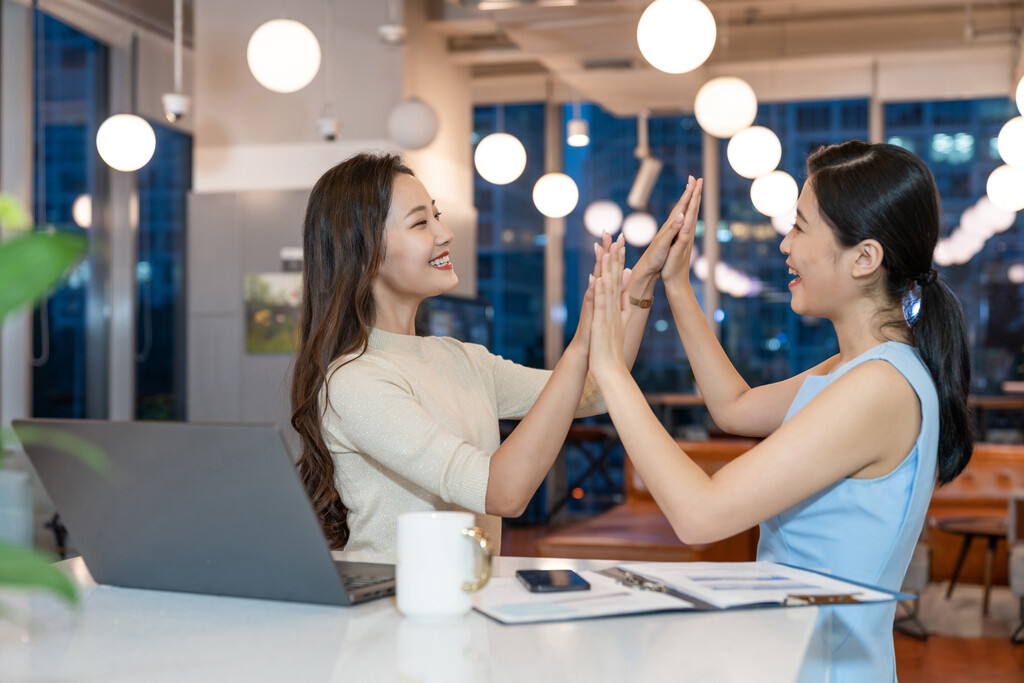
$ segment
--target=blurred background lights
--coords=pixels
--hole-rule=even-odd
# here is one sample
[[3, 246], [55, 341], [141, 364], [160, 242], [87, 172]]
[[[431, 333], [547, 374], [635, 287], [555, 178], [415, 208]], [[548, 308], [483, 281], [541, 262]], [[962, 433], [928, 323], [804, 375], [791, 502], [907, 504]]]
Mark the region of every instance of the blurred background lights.
[[989, 198], [997, 207], [1010, 211], [1018, 211], [1024, 208], [1024, 168], [1017, 168], [1007, 165], [1002, 165], [994, 170], [989, 177], [986, 184], [986, 191]]
[[318, 72], [321, 60], [319, 43], [311, 30], [300, 22], [289, 19], [276, 19], [264, 23], [254, 31], [247, 45], [247, 59], [250, 70], [256, 80], [267, 89], [282, 93], [290, 93], [299, 90], [309, 84]]
[[767, 216], [772, 217], [782, 215], [791, 211], [796, 204], [798, 197], [798, 190], [795, 180], [786, 172], [777, 170], [756, 178], [752, 184], [750, 192], [753, 205], [758, 211]]
[[407, 150], [418, 150], [430, 144], [436, 136], [439, 128], [439, 118], [433, 107], [419, 98], [412, 97], [399, 102], [390, 112], [387, 123], [389, 135], [398, 145]]
[[637, 42], [642, 55], [652, 66], [666, 73], [677, 74], [691, 71], [704, 63], [714, 48], [717, 35], [715, 20], [708, 7], [698, 0], [655, 0], [643, 12], [637, 26]]
[[730, 138], [739, 131], [752, 125], [756, 117], [757, 109], [757, 98], [751, 86], [741, 79], [734, 77], [718, 77], [705, 82], [697, 92], [694, 103], [694, 113], [698, 123], [703, 130], [713, 136], [720, 138]]
[[75, 224], [84, 229], [90, 228], [92, 224], [92, 202], [91, 195], [85, 194], [80, 194], [74, 201], [72, 205], [72, 217]]
[[644, 212], [635, 212], [626, 217], [622, 224], [622, 230], [626, 242], [633, 246], [642, 247], [649, 244], [657, 232], [658, 228], [657, 222], [651, 214]]
[[613, 237], [622, 226], [623, 218], [623, 213], [620, 207], [614, 202], [607, 200], [599, 200], [590, 204], [584, 212], [583, 220], [586, 230], [593, 236], [600, 237], [606, 232]]
[[563, 173], [547, 173], [536, 182], [533, 189], [533, 199], [536, 207], [544, 215], [551, 218], [560, 218], [566, 216], [576, 207], [579, 196], [578, 187], [571, 177]]
[[1020, 263], [1014, 263], [1007, 269], [1007, 277], [1010, 282], [1016, 284], [1020, 284], [1024, 283], [1024, 264]]
[[138, 170], [149, 162], [155, 152], [156, 142], [155, 132], [146, 120], [133, 114], [116, 114], [106, 119], [97, 130], [96, 139], [97, 150], [104, 162], [116, 170], [127, 172]]
[[997, 139], [997, 145], [1000, 157], [1005, 164], [1024, 170], [1024, 117], [1018, 116], [1006, 122], [1001, 129]]
[[730, 140], [727, 146], [727, 158], [734, 171], [743, 177], [753, 179], [775, 170], [781, 160], [782, 150], [781, 144], [776, 134], [768, 128], [761, 126], [751, 126], [736, 133]]
[[510, 183], [518, 178], [526, 167], [526, 151], [521, 142], [515, 137], [506, 133], [493, 133], [482, 139], [478, 144], [474, 153], [474, 164], [479, 174], [486, 180], [494, 184], [501, 185]]
[[780, 235], [785, 236], [792, 229], [796, 219], [796, 203], [790, 210], [777, 216], [771, 217], [771, 225]]

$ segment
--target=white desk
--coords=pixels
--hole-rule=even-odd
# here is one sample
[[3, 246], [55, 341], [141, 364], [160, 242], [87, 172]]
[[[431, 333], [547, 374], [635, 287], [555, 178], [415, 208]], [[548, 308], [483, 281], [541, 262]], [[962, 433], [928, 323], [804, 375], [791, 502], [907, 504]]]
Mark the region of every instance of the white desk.
[[[341, 608], [96, 586], [80, 558], [64, 561], [81, 590], [82, 607], [72, 610], [50, 595], [0, 592], [0, 604], [8, 614], [0, 618], [0, 681], [433, 681], [452, 683], [467, 681], [542, 683], [548, 681], [614, 682], [705, 681], [795, 681], [804, 663], [818, 611], [813, 607], [704, 613], [678, 613], [506, 627], [475, 612], [454, 623], [423, 623], [405, 619], [396, 611], [394, 599], [382, 599], [351, 608]], [[612, 562], [505, 557], [498, 560], [496, 574], [508, 576], [521, 567], [604, 568]]]

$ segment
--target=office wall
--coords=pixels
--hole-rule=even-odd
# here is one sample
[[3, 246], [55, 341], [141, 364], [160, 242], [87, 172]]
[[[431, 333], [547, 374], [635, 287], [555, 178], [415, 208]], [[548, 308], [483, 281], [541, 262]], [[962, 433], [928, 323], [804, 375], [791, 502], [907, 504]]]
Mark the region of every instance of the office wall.
[[[194, 87], [194, 169], [188, 231], [188, 420], [269, 421], [288, 424], [288, 395], [291, 355], [245, 354], [244, 274], [280, 270], [280, 248], [301, 246], [301, 221], [309, 190], [325, 169], [361, 150], [401, 151], [388, 138], [387, 121], [390, 110], [406, 96], [417, 95], [436, 108], [443, 126], [432, 145], [405, 156], [440, 205], [453, 231], [460, 284], [455, 294], [475, 297], [476, 212], [472, 203], [470, 70], [447, 63], [443, 39], [426, 31], [427, 0], [408, 0], [404, 6], [412, 28], [405, 47], [386, 46], [377, 38], [377, 27], [387, 19], [387, 3], [333, 3], [333, 18], [325, 21], [323, 0], [292, 0], [283, 15], [307, 23], [331, 58], [308, 87], [290, 95], [270, 92], [257, 83], [248, 70], [245, 54], [249, 35], [262, 23], [283, 14], [279, 0], [195, 2]], [[342, 127], [336, 142], [321, 141], [315, 124], [328, 98]], [[405, 67], [417, 63], [415, 74]]]

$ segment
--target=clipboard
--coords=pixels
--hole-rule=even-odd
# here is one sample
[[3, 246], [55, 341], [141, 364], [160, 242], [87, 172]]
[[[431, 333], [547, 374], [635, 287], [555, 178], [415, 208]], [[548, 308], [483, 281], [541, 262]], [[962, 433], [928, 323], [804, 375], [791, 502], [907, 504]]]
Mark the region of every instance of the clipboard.
[[[835, 606], [871, 604], [909, 599], [913, 596], [851, 581], [820, 572], [774, 563], [628, 563], [600, 570], [579, 572], [593, 585], [591, 591], [572, 593], [532, 594], [522, 588], [513, 578], [496, 577], [474, 598], [476, 610], [504, 625], [586, 619], [649, 613], [682, 611], [691, 612], [744, 609], [787, 608], [798, 606]], [[684, 572], [717, 572], [727, 576], [732, 572], [765, 572], [804, 580], [793, 584], [804, 589], [791, 591], [776, 600], [748, 599], [716, 602], [666, 579]]]

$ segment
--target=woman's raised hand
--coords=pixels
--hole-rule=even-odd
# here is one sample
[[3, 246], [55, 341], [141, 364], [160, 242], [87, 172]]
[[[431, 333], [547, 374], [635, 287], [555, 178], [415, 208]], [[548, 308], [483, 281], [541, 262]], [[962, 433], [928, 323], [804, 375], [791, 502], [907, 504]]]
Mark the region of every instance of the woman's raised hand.
[[662, 276], [662, 272], [669, 255], [670, 249], [682, 227], [696, 187], [698, 183], [691, 175], [683, 193], [666, 220], [638, 261], [634, 269], [638, 273], [650, 273], [656, 276]]
[[616, 243], [620, 248], [613, 248], [601, 256], [599, 277], [593, 282], [594, 297], [592, 331], [590, 337], [589, 359], [591, 371], [600, 383], [601, 374], [618, 369], [626, 370], [623, 350], [626, 324], [631, 313], [627, 290], [629, 274], [624, 268], [625, 254], [621, 239]]
[[[596, 279], [601, 276], [604, 257], [614, 251], [618, 252], [623, 260], [625, 247], [622, 235], [618, 240], [613, 242], [611, 237], [608, 233], [604, 233], [600, 242], [594, 243], [595, 257], [595, 264], [593, 273], [589, 277], [589, 283], [585, 295], [576, 332], [571, 343], [576, 346], [585, 354], [589, 353], [594, 307], [594, 288]], [[621, 286], [628, 287], [629, 277], [628, 268]]]
[[[672, 224], [679, 226], [676, 230], [661, 269], [661, 277], [668, 284], [670, 280], [674, 283], [689, 283], [689, 271], [694, 239], [695, 228], [698, 216], [703, 183], [702, 179], [698, 179], [689, 183], [683, 196], [673, 213], [674, 219]], [[677, 214], [680, 205], [684, 206], [682, 212]]]

